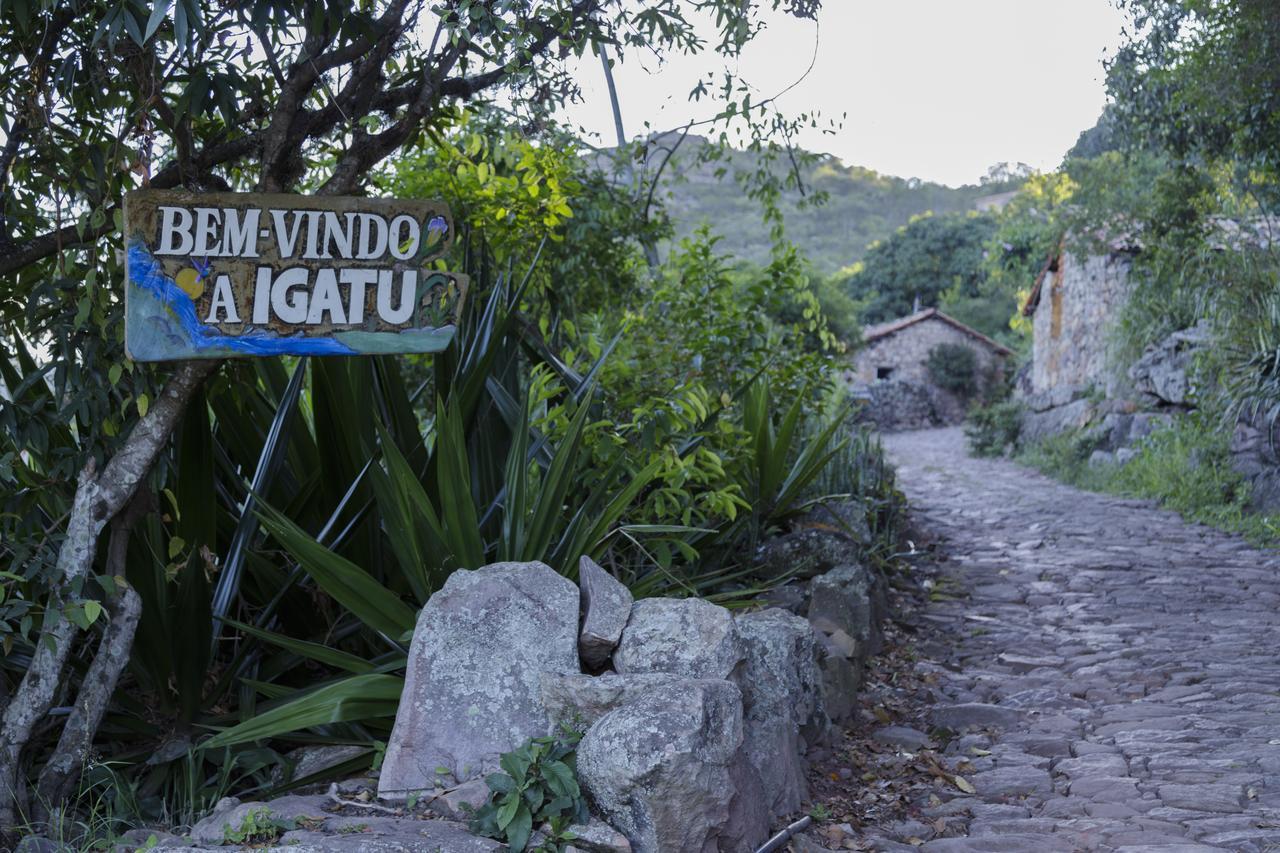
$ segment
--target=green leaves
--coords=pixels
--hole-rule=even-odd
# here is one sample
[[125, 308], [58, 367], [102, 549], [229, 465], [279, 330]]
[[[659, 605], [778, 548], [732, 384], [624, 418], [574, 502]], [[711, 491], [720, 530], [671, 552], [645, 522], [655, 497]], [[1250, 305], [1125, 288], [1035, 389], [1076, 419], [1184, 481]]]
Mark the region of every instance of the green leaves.
[[260, 512], [263, 526], [284, 545], [322, 589], [363, 622], [386, 638], [398, 638], [406, 631], [412, 630], [416, 616], [415, 611], [361, 568], [323, 546], [276, 510], [264, 506]]
[[504, 840], [513, 853], [520, 853], [526, 849], [533, 826], [546, 826], [549, 841], [559, 849], [559, 844], [569, 840], [568, 826], [587, 821], [587, 807], [574, 771], [574, 752], [582, 734], [566, 730], [555, 736], [532, 739], [500, 757], [500, 764], [505, 772], [492, 774], [485, 779], [491, 793], [489, 799], [476, 812], [471, 823], [472, 831], [484, 836]]
[[206, 751], [268, 738], [325, 724], [356, 721], [394, 716], [403, 686], [403, 679], [385, 674], [365, 674], [351, 677], [304, 694], [260, 713], [251, 719], [223, 731], [200, 745]]
[[755, 513], [763, 520], [779, 518], [787, 513], [847, 440], [831, 445], [835, 431], [843, 425], [847, 409], [832, 416], [822, 428], [814, 434], [805, 436], [802, 445], [797, 439], [804, 405], [808, 402], [807, 389], [798, 394], [786, 413], [776, 433], [772, 421], [772, 405], [769, 381], [763, 377], [755, 381], [745, 394], [743, 405], [743, 424], [751, 438], [753, 479], [750, 492]]

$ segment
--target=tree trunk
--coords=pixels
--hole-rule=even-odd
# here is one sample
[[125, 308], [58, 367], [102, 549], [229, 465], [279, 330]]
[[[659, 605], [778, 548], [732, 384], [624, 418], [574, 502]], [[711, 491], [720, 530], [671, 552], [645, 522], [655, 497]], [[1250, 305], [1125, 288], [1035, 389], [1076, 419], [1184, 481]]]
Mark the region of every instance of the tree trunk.
[[16, 832], [16, 802], [23, 770], [22, 755], [38, 722], [48, 713], [63, 677], [64, 668], [77, 628], [62, 615], [63, 594], [70, 583], [91, 573], [101, 531], [132, 497], [168, 440], [192, 395], [204, 379], [218, 367], [219, 360], [183, 362], [177, 367], [154, 406], [135, 426], [126, 440], [99, 475], [91, 460], [81, 472], [57, 563], [57, 588], [50, 597], [30, 665], [9, 702], [0, 725], [0, 830], [11, 843]]
[[[41, 774], [32, 808], [35, 822], [44, 823], [50, 811], [70, 796], [88, 758], [94, 737], [113, 694], [120, 675], [128, 661], [142, 607], [141, 598], [134, 589], [126, 585], [120, 588], [109, 607], [110, 620], [105, 627], [97, 651], [82, 683], [57, 745]], [[107, 574], [124, 577], [129, 537], [136, 523], [155, 502], [139, 500], [148, 493], [144, 491], [134, 498], [126, 509], [113, 519], [107, 554]]]

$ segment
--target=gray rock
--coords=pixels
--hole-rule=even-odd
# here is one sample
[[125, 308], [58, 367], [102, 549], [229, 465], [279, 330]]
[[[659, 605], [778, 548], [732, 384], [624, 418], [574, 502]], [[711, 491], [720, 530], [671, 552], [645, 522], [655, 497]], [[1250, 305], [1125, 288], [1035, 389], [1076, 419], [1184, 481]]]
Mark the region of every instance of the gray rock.
[[439, 781], [460, 782], [479, 777], [497, 766], [498, 756], [532, 737], [548, 734], [549, 720], [541, 702], [541, 673], [578, 673], [577, 651], [579, 594], [575, 585], [542, 563], [497, 563], [474, 571], [456, 571], [425, 605], [418, 617], [407, 668], [406, 682], [379, 781], [379, 797], [401, 798], [412, 792], [436, 788]]
[[853, 387], [853, 392], [865, 401], [853, 414], [858, 422], [875, 424], [882, 432], [894, 430], [911, 430], [946, 424], [959, 424], [964, 418], [964, 406], [956, 397], [932, 383], [902, 379], [878, 380], [864, 387]]
[[335, 830], [296, 830], [285, 833], [267, 853], [434, 853], [439, 850], [451, 853], [496, 853], [507, 848], [498, 841], [471, 835], [464, 824], [442, 820], [423, 820], [374, 816], [331, 820]]
[[624, 835], [602, 821], [591, 819], [587, 825], [577, 824], [570, 827], [568, 831], [575, 836], [571, 846], [585, 853], [631, 853], [633, 847]]
[[488, 799], [490, 791], [484, 779], [474, 779], [446, 790], [430, 798], [425, 804], [429, 810], [446, 818], [464, 822], [470, 820], [471, 813], [483, 806]]
[[737, 674], [745, 657], [730, 612], [724, 608], [701, 599], [649, 598], [633, 604], [630, 618], [614, 655], [614, 667], [622, 674], [662, 672], [694, 678], [729, 679]]
[[820, 646], [826, 655], [841, 657], [852, 660], [857, 659], [862, 646], [857, 641], [842, 630], [825, 620], [819, 619], [816, 626], [822, 630], [814, 631]]
[[1193, 383], [1189, 375], [1197, 352], [1209, 343], [1210, 333], [1208, 325], [1202, 321], [1200, 325], [1173, 333], [1162, 341], [1147, 348], [1143, 355], [1130, 367], [1128, 374], [1136, 389], [1158, 402], [1176, 405], [1192, 404], [1194, 397]]
[[862, 669], [860, 664], [845, 657], [824, 652], [820, 657], [819, 666], [822, 678], [821, 685], [824, 707], [831, 721], [837, 724], [849, 723], [853, 718], [856, 707], [857, 694], [862, 682]]
[[1168, 807], [1208, 812], [1234, 813], [1243, 812], [1243, 789], [1240, 785], [1220, 784], [1166, 784], [1159, 787], [1158, 794], [1161, 801]]
[[112, 849], [113, 853], [132, 853], [140, 849], [170, 849], [188, 846], [188, 842], [180, 836], [161, 829], [149, 828], [137, 828], [126, 831], [121, 835]]
[[838, 628], [857, 642], [858, 648], [854, 658], [862, 662], [878, 651], [880, 643], [880, 629], [876, 619], [873, 587], [875, 582], [871, 570], [861, 565], [847, 563], [811, 580], [811, 599], [808, 616], [816, 629], [830, 633]]
[[784, 584], [768, 589], [756, 598], [764, 607], [776, 607], [803, 616], [807, 614], [810, 596], [808, 584], [800, 581], [790, 581]]
[[925, 733], [913, 728], [901, 726], [888, 726], [875, 730], [872, 734], [872, 738], [876, 741], [909, 750], [919, 750], [931, 744], [931, 738]]
[[1016, 797], [1030, 795], [1045, 795], [1052, 792], [1052, 785], [1049, 773], [1045, 770], [1028, 765], [999, 767], [973, 775], [970, 780], [983, 797]]
[[717, 850], [752, 850], [767, 836], [767, 812], [762, 801], [750, 802], [753, 772], [744, 755], [740, 689], [730, 681], [705, 679], [660, 688], [602, 717], [587, 732], [576, 751], [579, 781], [600, 814], [627, 837], [636, 853], [700, 853]]
[[847, 537], [850, 541], [859, 545], [867, 545], [872, 541], [867, 519], [868, 506], [866, 502], [858, 499], [850, 499], [839, 501], [829, 501], [816, 505], [798, 517], [791, 525], [793, 530], [812, 528], [831, 531]]
[[757, 550], [754, 560], [755, 572], [759, 577], [772, 579], [785, 577], [810, 578], [830, 570], [847, 558], [850, 549], [856, 546], [856, 539], [833, 527], [799, 529], [767, 539]]
[[684, 681], [685, 677], [668, 673], [638, 673], [620, 674], [608, 673], [598, 676], [582, 674], [544, 673], [541, 682], [542, 701], [552, 723], [564, 723], [577, 727], [581, 730], [611, 711], [660, 687]]
[[795, 812], [807, 797], [806, 764], [803, 758], [807, 744], [802, 732], [808, 731], [819, 737], [825, 734], [828, 724], [822, 702], [820, 673], [817, 664], [817, 648], [813, 630], [805, 619], [778, 609], [770, 609], [737, 616], [736, 623], [746, 654], [746, 666], [740, 682], [743, 695], [744, 738], [748, 757], [760, 776], [766, 801], [775, 817]]
[[[362, 754], [369, 754], [370, 758], [363, 769], [368, 770], [372, 763], [372, 751], [368, 746], [348, 745], [331, 745], [327, 746], [301, 747], [291, 751], [285, 756], [293, 765], [292, 772], [288, 774], [287, 781], [299, 780], [344, 763]], [[286, 781], [284, 768], [277, 768], [272, 774], [273, 780], [277, 782]]]
[[252, 814], [254, 822], [260, 824], [269, 820], [285, 824], [294, 823], [305, 818], [323, 821], [328, 815], [322, 808], [324, 801], [322, 797], [289, 795], [267, 802], [255, 801], [241, 802], [235, 798], [225, 798], [219, 802], [214, 811], [196, 823], [189, 833], [190, 838], [197, 843], [218, 845], [223, 843], [230, 833], [240, 832]]
[[1053, 436], [1072, 430], [1083, 429], [1092, 421], [1096, 413], [1097, 404], [1090, 399], [1082, 398], [1041, 411], [1028, 411], [1024, 413], [1019, 438], [1020, 445], [1033, 445]]
[[579, 560], [579, 579], [582, 623], [578, 647], [582, 665], [591, 670], [598, 670], [605, 665], [617, 644], [627, 623], [634, 599], [628, 588], [584, 554]]
[[988, 727], [1005, 728], [1015, 725], [1023, 715], [1015, 709], [981, 703], [960, 703], [960, 704], [940, 706], [934, 709], [932, 715], [936, 725], [958, 731], [962, 731], [971, 727]]
[[14, 849], [14, 853], [61, 853], [68, 848], [60, 843], [41, 836], [30, 835], [22, 838]]

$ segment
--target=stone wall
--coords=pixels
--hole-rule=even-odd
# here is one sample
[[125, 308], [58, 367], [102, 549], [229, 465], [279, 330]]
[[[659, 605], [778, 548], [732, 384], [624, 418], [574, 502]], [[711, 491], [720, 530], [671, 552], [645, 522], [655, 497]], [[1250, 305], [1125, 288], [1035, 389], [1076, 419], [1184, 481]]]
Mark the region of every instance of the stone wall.
[[915, 382], [930, 382], [926, 364], [929, 352], [936, 346], [943, 343], [967, 346], [976, 353], [981, 381], [1002, 364], [1003, 358], [988, 347], [949, 323], [935, 316], [919, 321], [869, 343], [854, 356], [854, 375], [857, 381], [869, 384], [877, 380], [877, 368], [886, 367], [893, 369], [891, 379]]
[[1128, 276], [1132, 258], [1126, 253], [1117, 252], [1106, 255], [1079, 256], [1065, 250], [1044, 278], [1033, 319], [1033, 362], [1031, 374], [1032, 393], [1045, 393], [1068, 388], [1085, 388], [1091, 385], [1107, 390], [1116, 380], [1108, 358], [1115, 321], [1130, 292]]
[[873, 382], [861, 389], [860, 397], [864, 403], [854, 413], [858, 422], [873, 424], [881, 431], [909, 430], [959, 424], [963, 421], [966, 412], [964, 403], [954, 395], [928, 382], [889, 379]]

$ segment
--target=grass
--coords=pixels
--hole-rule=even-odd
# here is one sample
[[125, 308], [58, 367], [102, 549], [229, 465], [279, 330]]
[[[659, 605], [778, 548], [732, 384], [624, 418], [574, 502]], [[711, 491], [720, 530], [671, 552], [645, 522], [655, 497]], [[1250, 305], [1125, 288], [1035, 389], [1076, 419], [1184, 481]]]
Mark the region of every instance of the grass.
[[1267, 547], [1280, 547], [1280, 516], [1248, 512], [1249, 483], [1231, 468], [1227, 434], [1208, 417], [1194, 413], [1176, 418], [1172, 424], [1145, 439], [1134, 458], [1123, 465], [1090, 465], [1088, 460], [1097, 442], [1081, 432], [1062, 434], [1019, 452], [1017, 460], [1054, 478], [1083, 489], [1129, 497], [1151, 499], [1192, 521], [1242, 536], [1254, 544]]

